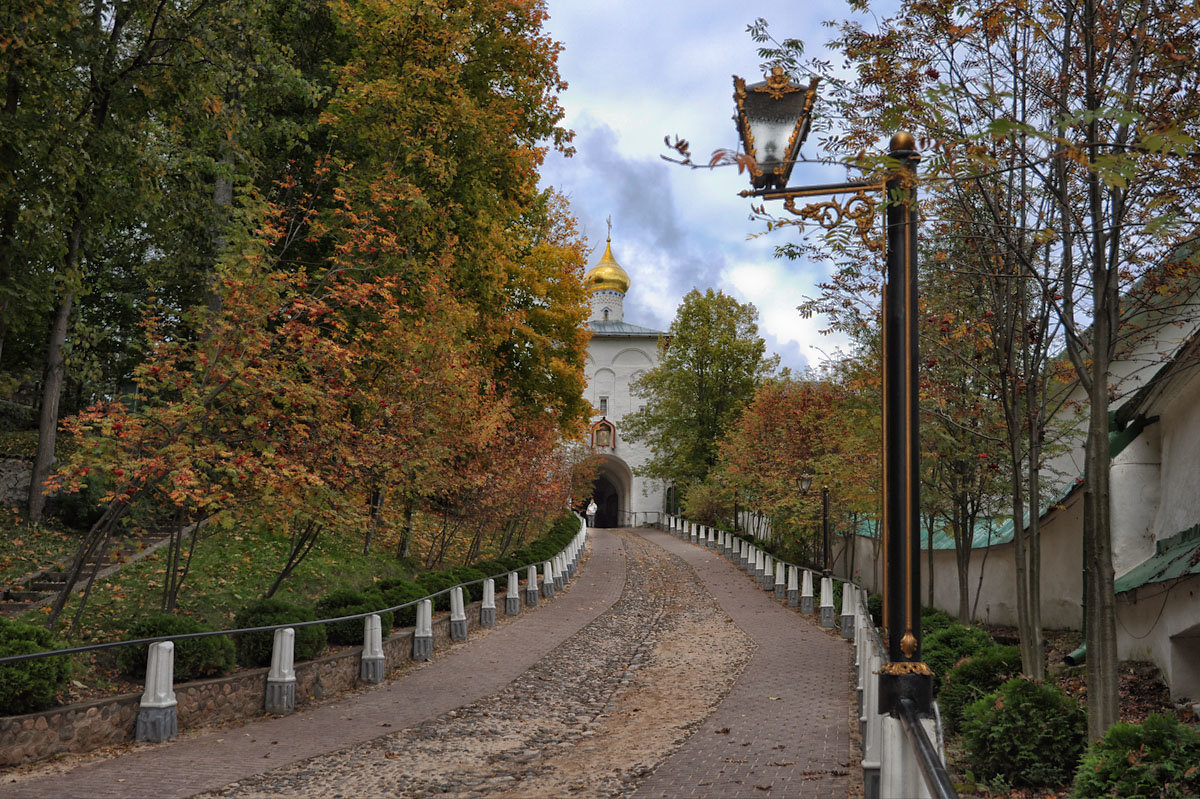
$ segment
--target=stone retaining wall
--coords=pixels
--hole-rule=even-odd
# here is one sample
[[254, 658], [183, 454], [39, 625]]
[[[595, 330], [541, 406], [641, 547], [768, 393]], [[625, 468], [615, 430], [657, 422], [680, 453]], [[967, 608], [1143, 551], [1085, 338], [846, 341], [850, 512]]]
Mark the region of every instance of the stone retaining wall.
[[[0, 767], [32, 762], [63, 753], [80, 753], [133, 740], [141, 693], [102, 699], [25, 715], [0, 718]], [[267, 668], [259, 668], [224, 677], [178, 684], [175, 689], [180, 730], [263, 715]], [[360, 687], [359, 669], [362, 647], [353, 648], [295, 664], [297, 707]], [[411, 661], [413, 629], [408, 628], [394, 632], [383, 643], [387, 671], [397, 668]], [[440, 650], [450, 645], [449, 614], [442, 614], [433, 624], [435, 649]], [[474, 603], [467, 611], [469, 627], [476, 628], [480, 603]]]
[[9, 456], [0, 457], [0, 503], [7, 507], [24, 505], [28, 499], [29, 486], [32, 475], [32, 458], [21, 456]]

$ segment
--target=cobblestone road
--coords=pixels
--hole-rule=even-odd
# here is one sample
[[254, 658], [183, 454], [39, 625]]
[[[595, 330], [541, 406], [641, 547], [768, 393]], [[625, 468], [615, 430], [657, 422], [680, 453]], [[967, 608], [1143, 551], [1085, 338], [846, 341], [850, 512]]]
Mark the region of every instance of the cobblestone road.
[[[842, 797], [850, 792], [849, 646], [773, 600], [724, 559], [661, 533], [644, 531], [595, 531], [592, 557], [562, 597], [383, 686], [331, 704], [305, 725], [295, 716], [253, 723], [192, 741], [185, 739], [54, 778], [0, 786], [0, 796], [172, 796], [237, 797], [560, 797]], [[284, 758], [273, 740], [266, 756], [251, 747], [277, 735], [266, 727], [285, 724], [303, 739]], [[429, 694], [449, 680], [465, 685], [457, 702], [452, 694], [433, 702]], [[144, 772], [164, 767], [158, 780]]]

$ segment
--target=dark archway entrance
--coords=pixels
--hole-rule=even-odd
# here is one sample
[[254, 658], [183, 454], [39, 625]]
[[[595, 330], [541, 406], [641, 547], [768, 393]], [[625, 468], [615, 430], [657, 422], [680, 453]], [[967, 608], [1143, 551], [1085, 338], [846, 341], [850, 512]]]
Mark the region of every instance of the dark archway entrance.
[[617, 489], [607, 476], [601, 475], [595, 481], [593, 487], [593, 498], [598, 508], [595, 523], [595, 527], [610, 528], [619, 527], [619, 493]]

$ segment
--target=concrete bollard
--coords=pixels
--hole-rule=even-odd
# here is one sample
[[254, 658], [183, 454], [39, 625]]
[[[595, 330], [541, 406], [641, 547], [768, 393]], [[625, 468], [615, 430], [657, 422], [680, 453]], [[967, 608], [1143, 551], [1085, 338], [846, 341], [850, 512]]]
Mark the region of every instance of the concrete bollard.
[[717, 531], [710, 527], [708, 529], [707, 527], [708, 533], [705, 544], [707, 549], [714, 550], [716, 547]]
[[450, 625], [450, 640], [462, 641], [467, 640], [467, 625], [462, 586], [455, 586], [450, 591], [450, 604], [451, 608]]
[[527, 570], [527, 578], [525, 602], [527, 606], [537, 606], [539, 599], [539, 593], [538, 573], [536, 565], [530, 565]]
[[786, 598], [786, 577], [785, 566], [782, 561], [777, 561], [775, 566], [774, 593], [776, 599], [783, 600]]
[[382, 633], [381, 620], [379, 614], [372, 614], [364, 619], [364, 640], [363, 649], [360, 659], [360, 679], [368, 683], [377, 684], [383, 681], [385, 674], [385, 659], [382, 647]]
[[754, 562], [752, 570], [752, 576], [761, 583], [764, 566], [765, 554], [762, 550], [755, 546], [754, 551]]
[[569, 556], [566, 562], [566, 577], [567, 581], [574, 578], [578, 557], [578, 545], [574, 541], [569, 549]]
[[691, 527], [691, 543], [698, 544], [699, 542], [700, 525], [693, 523]]
[[744, 557], [742, 567], [747, 574], [753, 575], [757, 549], [752, 543], [747, 546], [743, 545], [743, 551]]
[[882, 663], [877, 653], [873, 651], [868, 655], [867, 662], [869, 671], [864, 688], [864, 709], [860, 719], [860, 731], [863, 742], [863, 754], [862, 765], [864, 777], [864, 799], [880, 799], [880, 785], [882, 716], [878, 711], [878, 677], [873, 673], [881, 668]]
[[764, 553], [763, 562], [763, 572], [760, 581], [760, 585], [764, 590], [773, 591], [774, 583], [774, 559], [770, 554]]
[[506, 603], [506, 615], [511, 616], [519, 615], [520, 611], [519, 578], [517, 571], [510, 571], [507, 578]]
[[841, 628], [842, 638], [853, 640], [855, 636], [855, 616], [854, 609], [856, 602], [856, 587], [851, 583], [847, 582], [842, 584]]
[[178, 735], [177, 701], [173, 688], [174, 643], [170, 641], [152, 643], [148, 650], [145, 688], [140, 702], [135, 731], [135, 741], [161, 742]]
[[432, 658], [433, 650], [432, 613], [432, 600], [428, 599], [418, 601], [414, 631], [412, 660], [417, 661], [426, 661]]
[[800, 604], [801, 612], [805, 614], [812, 614], [814, 611], [814, 602], [812, 572], [808, 569], [804, 569], [800, 599]]
[[544, 561], [542, 569], [542, 597], [546, 599], [552, 599], [555, 594], [555, 590], [554, 567], [552, 561]]
[[731, 543], [732, 550], [731, 548], [730, 558], [735, 564], [740, 562], [741, 539], [734, 537]]
[[489, 578], [484, 580], [483, 584], [482, 599], [480, 611], [480, 627], [493, 627], [496, 623], [496, 612], [494, 578]]
[[786, 599], [789, 607], [797, 607], [799, 604], [799, 584], [798, 567], [790, 564], [787, 568], [788, 575], [787, 578]]
[[821, 581], [820, 610], [820, 617], [819, 622], [822, 627], [831, 628], [835, 626], [834, 613], [834, 598], [833, 581], [831, 577], [823, 577]]
[[275, 629], [273, 636], [272, 661], [267, 677], [264, 705], [265, 712], [273, 714], [286, 714], [295, 711], [295, 690], [296, 680], [294, 670], [294, 648], [295, 632], [293, 628]]
[[554, 572], [554, 583], [556, 591], [561, 590], [565, 584], [565, 568], [563, 564], [561, 554], [552, 559], [552, 563]]

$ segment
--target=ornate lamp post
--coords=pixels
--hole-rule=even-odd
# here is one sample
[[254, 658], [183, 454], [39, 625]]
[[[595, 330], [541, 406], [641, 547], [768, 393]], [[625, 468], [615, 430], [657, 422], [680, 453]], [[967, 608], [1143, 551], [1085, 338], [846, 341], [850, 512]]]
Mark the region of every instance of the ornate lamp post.
[[[832, 577], [830, 554], [831, 549], [830, 542], [829, 513], [829, 490], [827, 486], [822, 486], [822, 522], [823, 562], [822, 577]], [[797, 480], [797, 485], [802, 494], [806, 495], [811, 487], [813, 478], [808, 474], [803, 474]]]
[[[737, 125], [746, 154], [754, 161], [750, 169], [752, 188], [741, 196], [783, 201], [787, 211], [829, 229], [850, 220], [865, 237], [876, 224], [874, 195], [884, 195], [886, 231], [886, 284], [883, 302], [884, 331], [883, 390], [884, 467], [883, 544], [885, 565], [884, 595], [884, 624], [890, 662], [883, 667], [880, 679], [880, 709], [898, 715], [903, 705], [924, 717], [932, 713], [931, 671], [921, 660], [919, 525], [919, 442], [917, 394], [916, 260], [917, 244], [916, 168], [920, 158], [913, 135], [902, 131], [892, 136], [888, 151], [895, 164], [886, 178], [807, 186], [788, 186], [792, 166], [809, 129], [817, 85], [816, 78], [806, 88], [793, 83], [776, 66], [764, 82], [747, 86], [742, 78], [734, 77]], [[797, 207], [797, 198], [851, 195], [844, 203], [833, 199]], [[805, 490], [804, 476], [797, 484]]]

